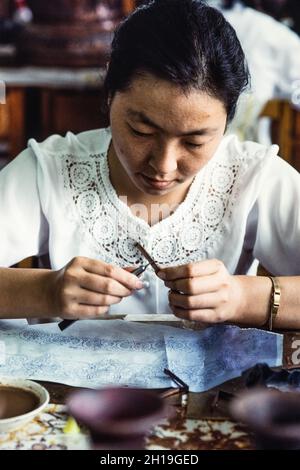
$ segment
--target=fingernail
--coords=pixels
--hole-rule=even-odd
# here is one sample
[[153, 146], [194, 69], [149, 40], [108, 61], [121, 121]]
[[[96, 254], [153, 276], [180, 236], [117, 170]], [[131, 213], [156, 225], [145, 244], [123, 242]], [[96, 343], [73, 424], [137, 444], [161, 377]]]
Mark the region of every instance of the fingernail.
[[166, 280], [166, 274], [164, 272], [160, 271], [159, 270], [157, 274], [158, 276], [159, 277], [164, 280], [165, 278]]
[[142, 281], [138, 280], [135, 285], [136, 290], [137, 289], [141, 289], [144, 288], [144, 283]]

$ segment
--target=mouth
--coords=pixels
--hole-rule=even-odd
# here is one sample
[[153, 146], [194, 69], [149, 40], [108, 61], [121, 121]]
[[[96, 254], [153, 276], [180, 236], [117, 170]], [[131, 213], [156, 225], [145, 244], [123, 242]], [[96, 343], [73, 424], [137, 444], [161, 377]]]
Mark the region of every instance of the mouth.
[[147, 185], [157, 189], [164, 189], [174, 184], [175, 180], [161, 180], [153, 178], [150, 178], [150, 177], [143, 174], [141, 174], [141, 175], [143, 179], [146, 183]]

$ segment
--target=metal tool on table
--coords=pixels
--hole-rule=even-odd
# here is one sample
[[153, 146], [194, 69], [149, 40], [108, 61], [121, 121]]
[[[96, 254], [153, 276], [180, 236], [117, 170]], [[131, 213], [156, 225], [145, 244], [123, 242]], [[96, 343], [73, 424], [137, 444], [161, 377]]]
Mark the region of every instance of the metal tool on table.
[[180, 407], [181, 405], [180, 416], [181, 418], [185, 418], [187, 414], [188, 401], [189, 393], [189, 386], [184, 382], [176, 375], [168, 369], [164, 367], [164, 374], [165, 374], [176, 384], [177, 388], [163, 392], [161, 395], [162, 398], [169, 398], [173, 396], [178, 395], [180, 396]]

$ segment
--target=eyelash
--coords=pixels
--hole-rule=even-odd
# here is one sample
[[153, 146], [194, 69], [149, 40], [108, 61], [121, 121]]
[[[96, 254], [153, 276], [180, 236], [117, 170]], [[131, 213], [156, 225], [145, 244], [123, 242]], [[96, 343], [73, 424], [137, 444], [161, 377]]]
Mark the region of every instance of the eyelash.
[[152, 136], [152, 134], [142, 133], [138, 131], [131, 127], [130, 128], [131, 130], [134, 135], [142, 137], [147, 137]]
[[186, 145], [190, 146], [192, 148], [199, 148], [203, 146], [205, 144], [200, 144], [186, 143]]
[[[140, 132], [136, 130], [130, 126], [130, 129], [132, 133], [136, 136], [143, 137], [149, 137], [153, 135], [154, 134], [149, 134]], [[188, 143], [187, 141], [186, 145], [192, 148], [199, 148], [203, 146], [205, 144], [200, 144]]]

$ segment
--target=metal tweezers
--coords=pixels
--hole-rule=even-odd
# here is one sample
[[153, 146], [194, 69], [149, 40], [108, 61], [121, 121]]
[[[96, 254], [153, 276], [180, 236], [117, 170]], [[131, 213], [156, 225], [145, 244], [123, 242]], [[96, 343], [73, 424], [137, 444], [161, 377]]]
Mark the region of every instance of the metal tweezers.
[[[63, 331], [77, 321], [79, 320], [75, 319], [73, 320], [64, 320], [58, 323], [58, 326], [61, 331]], [[140, 276], [146, 269], [149, 265], [150, 264], [146, 264], [135, 269], [135, 270], [130, 273], [133, 274], [136, 276]], [[111, 315], [110, 319], [116, 319], [116, 316], [112, 315]], [[120, 317], [124, 318], [125, 314]], [[104, 318], [108, 318], [110, 317], [106, 317]]]
[[163, 398], [167, 398], [176, 395], [181, 394], [181, 406], [183, 407], [187, 407], [188, 401], [189, 386], [176, 375], [168, 369], [164, 367], [164, 373], [169, 376], [172, 380], [178, 387], [178, 388], [172, 390], [168, 390], [162, 393], [161, 396]]
[[[142, 274], [148, 266], [150, 264], [153, 268], [156, 274], [160, 271], [160, 268], [146, 250], [138, 243], [135, 244], [136, 247], [147, 260], [149, 264], [144, 265], [139, 267], [133, 271], [132, 270], [132, 274], [138, 276]], [[73, 320], [64, 320], [58, 323], [58, 327], [59, 327], [61, 331], [63, 331], [77, 321], [79, 320], [75, 319]], [[124, 317], [123, 315], [122, 318]]]
[[145, 249], [144, 247], [143, 247], [138, 243], [135, 244], [136, 247], [147, 260], [154, 270], [156, 274], [160, 271], [160, 268], [149, 254]]

